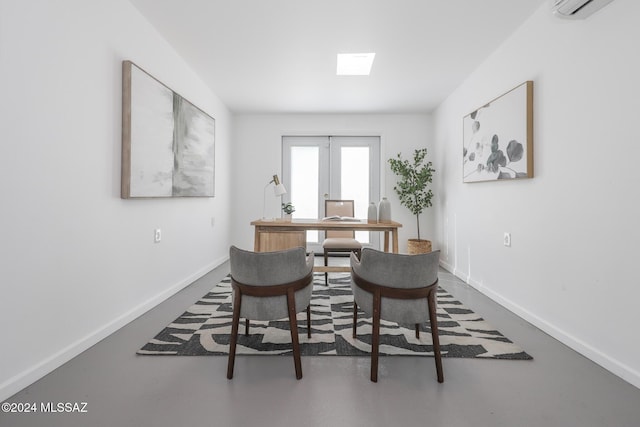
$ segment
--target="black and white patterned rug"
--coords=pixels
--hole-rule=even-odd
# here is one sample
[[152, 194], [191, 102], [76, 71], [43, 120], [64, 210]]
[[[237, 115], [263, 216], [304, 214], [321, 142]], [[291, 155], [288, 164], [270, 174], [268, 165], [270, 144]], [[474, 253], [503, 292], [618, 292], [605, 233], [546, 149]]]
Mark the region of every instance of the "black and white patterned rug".
[[[311, 307], [311, 319], [312, 339], [307, 338], [306, 312], [298, 313], [299, 336], [301, 355], [306, 356], [335, 355], [342, 356], [369, 356], [371, 345], [371, 318], [366, 318], [362, 312], [358, 319], [358, 335], [356, 339], [352, 338], [353, 295], [350, 290], [350, 274], [331, 274], [329, 287], [324, 285], [324, 274], [315, 274]], [[232, 321], [231, 288], [228, 276], [136, 353], [142, 355], [227, 355]], [[492, 327], [477, 314], [464, 306], [440, 287], [438, 293], [437, 313], [442, 357], [509, 359], [529, 360], [533, 358]], [[241, 318], [238, 339], [237, 354], [291, 354], [289, 323], [287, 319], [268, 322], [251, 321], [250, 336], [244, 335], [244, 323]], [[422, 325], [419, 339], [415, 338], [415, 326], [382, 321], [380, 332], [380, 355], [434, 356], [429, 324]]]

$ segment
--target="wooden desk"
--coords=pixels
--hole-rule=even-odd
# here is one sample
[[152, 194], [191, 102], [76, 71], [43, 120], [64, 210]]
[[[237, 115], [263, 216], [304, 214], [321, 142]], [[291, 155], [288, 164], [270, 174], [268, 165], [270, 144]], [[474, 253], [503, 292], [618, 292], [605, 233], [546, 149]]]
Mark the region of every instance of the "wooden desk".
[[[306, 220], [296, 219], [288, 221], [277, 219], [275, 220], [257, 220], [250, 223], [255, 227], [254, 248], [255, 252], [280, 250], [300, 246], [306, 247], [306, 230], [342, 230], [365, 231], [375, 231], [384, 232], [384, 251], [389, 252], [390, 242], [392, 252], [398, 253], [398, 229], [403, 225], [397, 222], [383, 223], [368, 223], [367, 220], [355, 221]], [[316, 266], [313, 271], [350, 271], [349, 267], [330, 267]]]

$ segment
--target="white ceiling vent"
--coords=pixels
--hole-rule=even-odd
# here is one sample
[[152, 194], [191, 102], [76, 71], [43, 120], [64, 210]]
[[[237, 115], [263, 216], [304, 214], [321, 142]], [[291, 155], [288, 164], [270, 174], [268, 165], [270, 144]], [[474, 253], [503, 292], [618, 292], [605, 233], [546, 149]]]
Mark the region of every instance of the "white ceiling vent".
[[568, 19], [583, 19], [589, 16], [614, 0], [551, 0], [553, 13], [558, 17]]

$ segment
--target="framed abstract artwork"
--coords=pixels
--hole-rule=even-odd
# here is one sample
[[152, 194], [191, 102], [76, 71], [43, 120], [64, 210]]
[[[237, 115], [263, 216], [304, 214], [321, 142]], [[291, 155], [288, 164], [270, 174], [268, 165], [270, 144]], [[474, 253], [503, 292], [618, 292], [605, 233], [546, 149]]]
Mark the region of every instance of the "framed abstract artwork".
[[463, 182], [468, 183], [472, 182], [529, 178], [533, 178], [533, 81], [527, 81], [472, 112], [463, 118]]
[[214, 197], [215, 164], [214, 160], [215, 138], [215, 120], [204, 112], [130, 61], [123, 61], [122, 156], [121, 198], [179, 197]]

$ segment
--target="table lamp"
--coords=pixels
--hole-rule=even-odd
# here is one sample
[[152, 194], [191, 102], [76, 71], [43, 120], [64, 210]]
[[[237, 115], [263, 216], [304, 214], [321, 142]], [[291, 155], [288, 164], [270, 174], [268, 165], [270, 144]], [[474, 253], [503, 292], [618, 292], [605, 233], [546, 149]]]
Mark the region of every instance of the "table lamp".
[[262, 219], [266, 221], [266, 198], [267, 188], [272, 184], [274, 184], [274, 196], [279, 197], [287, 193], [285, 186], [280, 182], [279, 178], [276, 173], [264, 188], [263, 207], [263, 214]]

